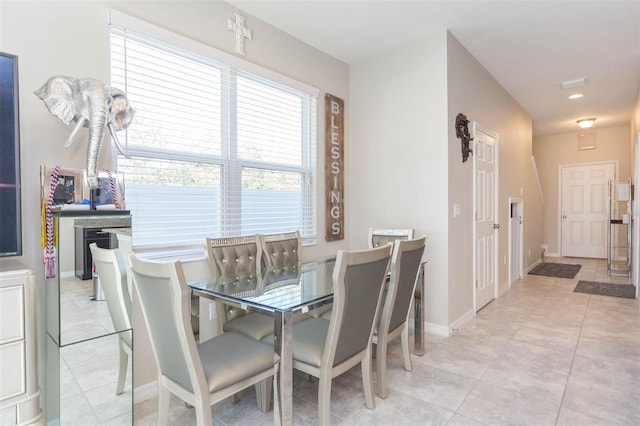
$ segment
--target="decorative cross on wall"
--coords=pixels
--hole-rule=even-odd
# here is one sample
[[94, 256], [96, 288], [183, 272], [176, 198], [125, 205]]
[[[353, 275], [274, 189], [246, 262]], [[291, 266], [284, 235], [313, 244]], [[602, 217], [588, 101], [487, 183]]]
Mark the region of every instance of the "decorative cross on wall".
[[235, 52], [243, 56], [245, 55], [245, 38], [251, 41], [252, 37], [252, 30], [247, 28], [245, 24], [246, 17], [243, 16], [238, 13], [235, 13], [235, 21], [228, 17], [228, 30], [235, 32]]

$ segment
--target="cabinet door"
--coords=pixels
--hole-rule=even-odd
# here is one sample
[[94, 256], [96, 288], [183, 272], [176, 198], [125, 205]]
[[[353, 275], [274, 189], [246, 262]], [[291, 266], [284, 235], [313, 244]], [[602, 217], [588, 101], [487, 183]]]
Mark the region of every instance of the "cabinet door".
[[9, 286], [0, 288], [0, 344], [3, 344], [24, 339], [24, 285], [17, 285], [15, 286]]
[[17, 341], [17, 342], [5, 344], [0, 346], [0, 376], [2, 379], [0, 382], [0, 402], [12, 397], [26, 393], [25, 349], [25, 341]]

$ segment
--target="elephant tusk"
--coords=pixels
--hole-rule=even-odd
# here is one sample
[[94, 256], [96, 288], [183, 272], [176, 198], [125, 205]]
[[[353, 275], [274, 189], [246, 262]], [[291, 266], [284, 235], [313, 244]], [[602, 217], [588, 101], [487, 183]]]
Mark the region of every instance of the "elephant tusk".
[[107, 126], [110, 132], [112, 139], [120, 153], [127, 158], [131, 158], [127, 151], [121, 144], [111, 123], [110, 122]]
[[70, 135], [64, 146], [67, 148], [71, 146], [77, 137], [80, 130], [83, 126], [85, 122], [87, 119], [86, 118], [81, 116], [78, 120], [76, 125]]

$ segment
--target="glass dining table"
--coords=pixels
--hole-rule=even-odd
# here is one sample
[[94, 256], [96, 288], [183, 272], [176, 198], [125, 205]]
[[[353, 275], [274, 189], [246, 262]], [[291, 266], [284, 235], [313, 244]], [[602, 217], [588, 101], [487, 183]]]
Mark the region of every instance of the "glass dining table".
[[[336, 258], [329, 258], [309, 262], [301, 263], [292, 267], [268, 270], [264, 274], [223, 276], [201, 281], [187, 282], [188, 286], [195, 295], [269, 315], [274, 318], [274, 349], [280, 358], [279, 381], [279, 396], [280, 418], [282, 425], [293, 425], [293, 331], [294, 317], [305, 314], [333, 301], [333, 287], [332, 276]], [[421, 266], [416, 293], [417, 299], [415, 304], [416, 314], [415, 340], [414, 353], [418, 355], [424, 354], [424, 343], [422, 330], [424, 303], [424, 282]]]

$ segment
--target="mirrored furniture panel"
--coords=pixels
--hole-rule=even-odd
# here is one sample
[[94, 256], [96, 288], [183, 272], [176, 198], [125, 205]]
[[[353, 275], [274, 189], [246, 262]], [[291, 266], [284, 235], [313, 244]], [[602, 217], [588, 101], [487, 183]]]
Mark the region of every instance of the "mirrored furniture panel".
[[115, 329], [101, 283], [93, 265], [89, 244], [99, 239], [101, 247], [110, 249], [117, 248], [120, 234], [130, 239], [131, 217], [128, 211], [111, 210], [99, 211], [63, 211], [53, 213], [56, 262], [56, 277], [46, 279], [47, 351], [46, 419], [48, 424], [58, 425], [93, 424], [133, 424], [133, 401], [132, 356], [128, 357], [123, 392], [118, 394], [118, 383], [120, 368], [120, 340], [130, 340], [132, 329]]

